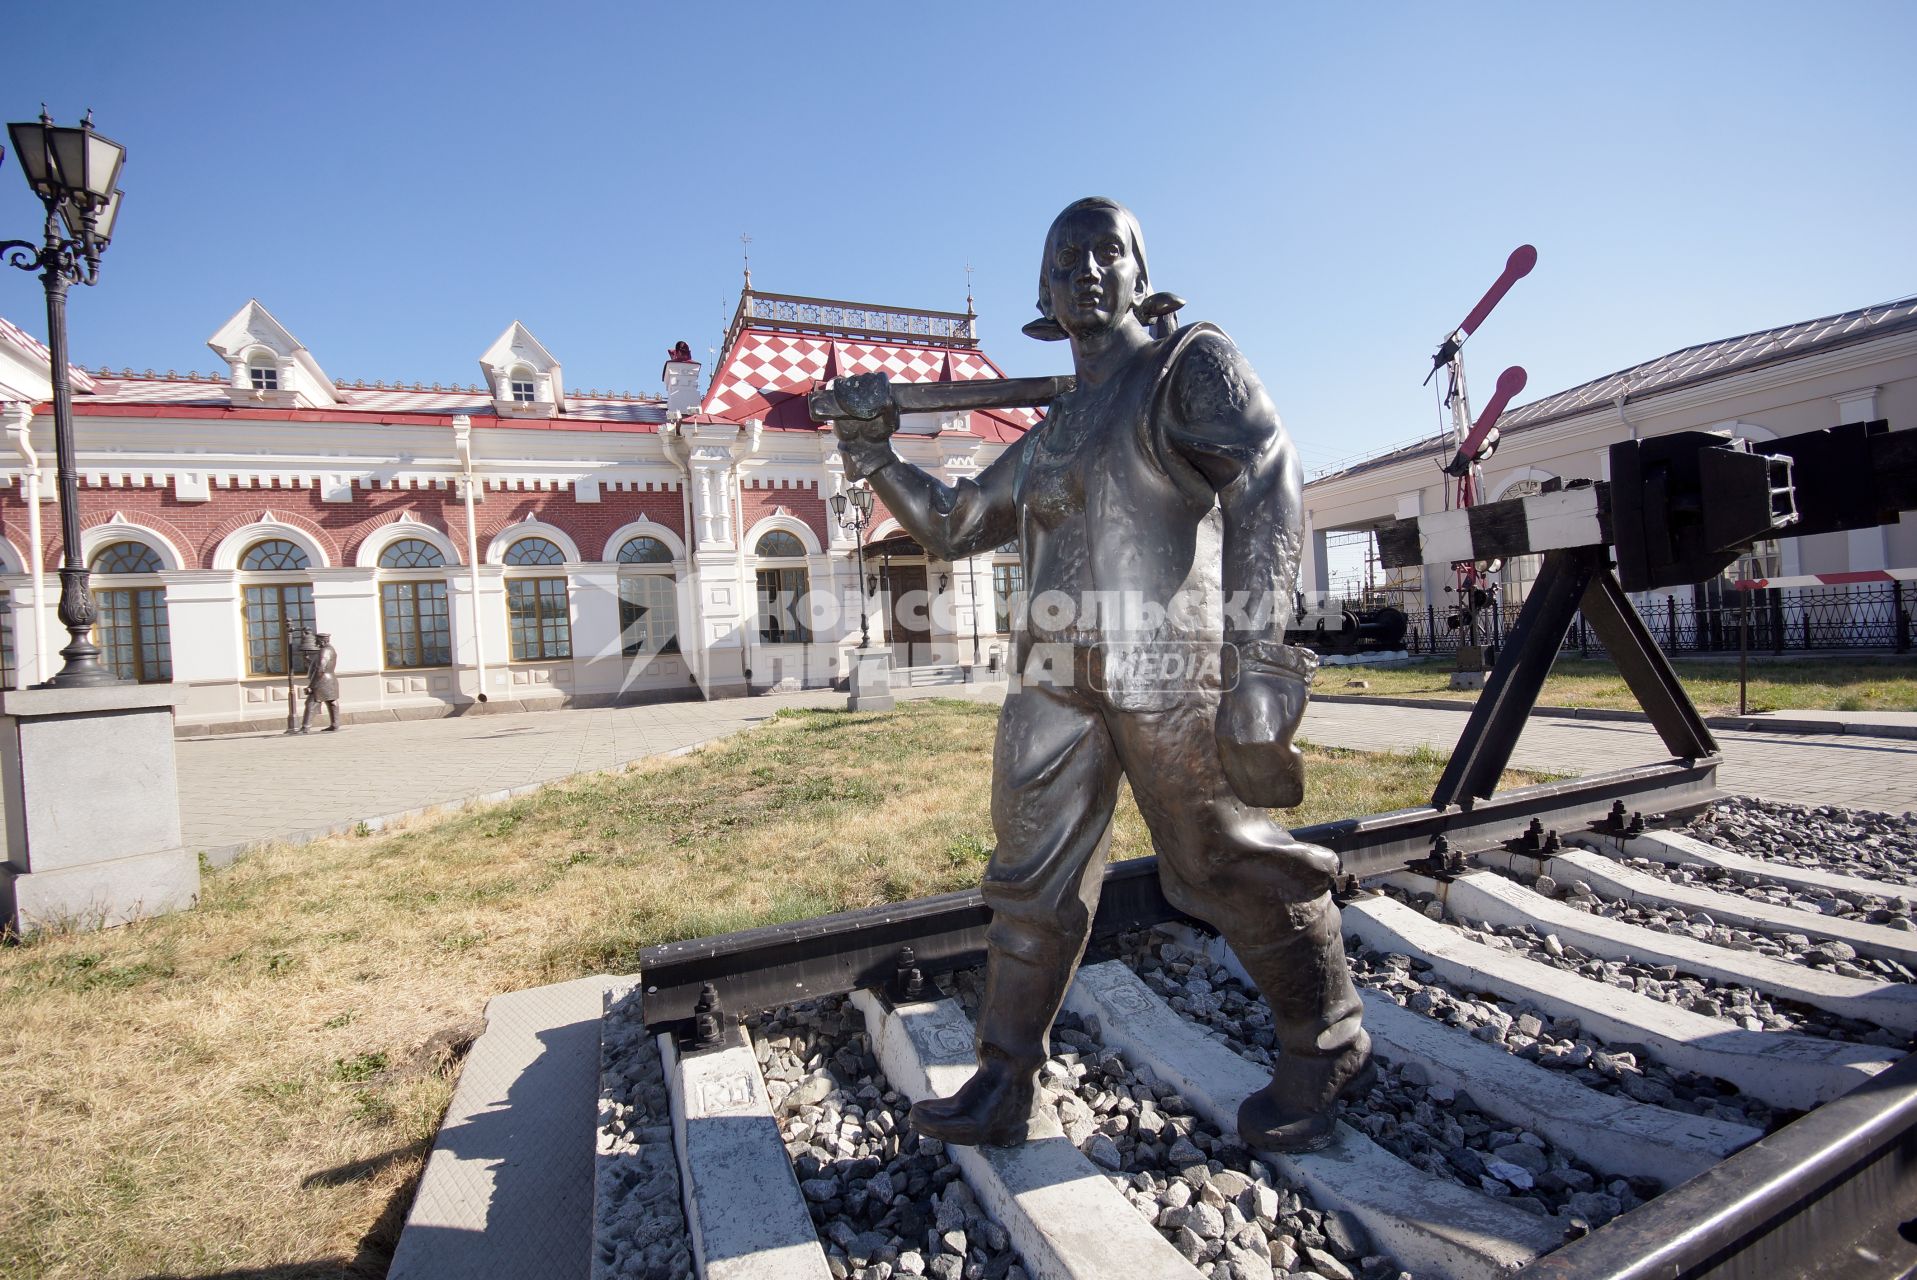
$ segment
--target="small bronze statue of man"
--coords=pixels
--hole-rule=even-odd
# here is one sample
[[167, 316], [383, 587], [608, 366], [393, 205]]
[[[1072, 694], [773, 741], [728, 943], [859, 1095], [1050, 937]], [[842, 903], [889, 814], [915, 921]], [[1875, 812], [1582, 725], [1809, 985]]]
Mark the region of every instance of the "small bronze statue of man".
[[300, 732], [310, 732], [310, 723], [316, 704], [325, 703], [330, 721], [324, 732], [333, 732], [339, 729], [337, 654], [330, 642], [330, 633], [318, 633], [315, 638], [318, 646], [311, 652], [306, 689], [306, 700]]
[[[1127, 778], [1156, 846], [1162, 887], [1172, 905], [1219, 928], [1268, 1000], [1281, 1053], [1269, 1085], [1245, 1101], [1237, 1121], [1245, 1144], [1272, 1152], [1318, 1149], [1334, 1138], [1333, 1103], [1370, 1079], [1370, 1051], [1331, 893], [1340, 865], [1331, 851], [1296, 841], [1265, 809], [1298, 805], [1303, 795], [1303, 759], [1293, 744], [1316, 657], [1283, 643], [1299, 566], [1302, 530], [1301, 465], [1271, 401], [1248, 363], [1222, 331], [1204, 324], [1153, 334], [1180, 301], [1150, 288], [1140, 228], [1128, 208], [1095, 197], [1065, 208], [1046, 235], [1032, 336], [1071, 342], [1077, 386], [1053, 403], [1047, 417], [976, 477], [949, 487], [893, 454], [896, 406], [836, 426], [850, 478], [866, 477], [897, 520], [937, 558], [959, 561], [1017, 538], [1032, 609], [1016, 626], [1021, 665], [997, 726], [992, 807], [997, 843], [981, 887], [993, 914], [977, 1032], [978, 1072], [954, 1095], [915, 1104], [910, 1121], [919, 1132], [959, 1144], [1011, 1144], [1024, 1139], [1051, 1026], [1089, 938], [1120, 776]], [[1133, 660], [1195, 651], [1210, 656], [1209, 675], [1183, 683], [1161, 678], [1177, 664]], [[841, 379], [841, 400], [890, 401], [882, 374]], [[1119, 610], [1044, 608], [1045, 601], [1123, 601]], [[1048, 653], [1048, 678], [1033, 677], [1039, 653]]]

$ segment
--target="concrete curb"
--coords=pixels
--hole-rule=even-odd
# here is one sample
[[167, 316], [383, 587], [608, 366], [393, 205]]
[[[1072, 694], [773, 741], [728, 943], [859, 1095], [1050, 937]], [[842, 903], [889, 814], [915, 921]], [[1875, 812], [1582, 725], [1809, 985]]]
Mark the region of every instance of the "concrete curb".
[[[1758, 716], [1705, 716], [1705, 724], [1711, 729], [1807, 736], [1844, 736], [1910, 740], [1917, 740], [1917, 725], [1877, 725], [1803, 717], [1776, 719]], [[1469, 712], [1476, 700], [1398, 697], [1313, 692], [1311, 702], [1362, 704], [1405, 708]], [[1607, 722], [1650, 723], [1645, 712], [1608, 708], [1583, 708], [1556, 706], [1537, 706], [1531, 711], [1532, 716]]]
[[[1338, 1139], [1323, 1151], [1295, 1156], [1259, 1154], [1259, 1158], [1307, 1188], [1320, 1209], [1348, 1211], [1409, 1271], [1461, 1280], [1504, 1275], [1561, 1243], [1563, 1224], [1505, 1205], [1490, 1196], [1440, 1179], [1398, 1159], [1349, 1126], [1340, 1125]], [[1270, 1074], [1204, 1034], [1169, 1007], [1126, 966], [1116, 961], [1081, 968], [1065, 1007], [1099, 1026], [1102, 1043], [1121, 1052], [1133, 1066], [1149, 1066], [1161, 1079], [1173, 1084], [1198, 1113], [1225, 1133], [1235, 1135], [1238, 1108], [1247, 1096], [1269, 1083]]]
[[[1017, 1147], [946, 1147], [978, 1198], [1009, 1235], [1033, 1280], [1174, 1280], [1199, 1274], [1065, 1137], [1055, 1117], [1042, 1111], [1034, 1120], [1028, 1140]], [[868, 989], [854, 994], [853, 1001], [864, 1015], [874, 1050], [892, 1087], [915, 1100], [954, 1093], [976, 1070], [973, 1027], [956, 1000], [890, 1006]]]
[[564, 781], [623, 773], [644, 760], [680, 758], [743, 729], [715, 735], [668, 751], [634, 758], [603, 769], [582, 771], [519, 786], [435, 802], [387, 814], [352, 820], [221, 846], [198, 849], [209, 868], [225, 868], [245, 854], [276, 845], [301, 845], [336, 836], [358, 833], [363, 826], [367, 835], [397, 824], [424, 817], [445, 816], [469, 809], [501, 804]]
[[[343, 727], [574, 709], [595, 709], [678, 704], [703, 701], [696, 689], [660, 691], [659, 696], [627, 697], [616, 694], [564, 694], [526, 698], [490, 698], [484, 703], [474, 701], [363, 709], [341, 712], [340, 723]], [[273, 716], [226, 722], [175, 724], [174, 736], [180, 739], [203, 739], [255, 735], [284, 736], [286, 719], [284, 711]]]
[[[1589, 1162], [1608, 1175], [1634, 1175], [1654, 1178], [1669, 1188], [1714, 1166], [1718, 1161], [1764, 1136], [1760, 1130], [1711, 1118], [1674, 1112], [1587, 1088], [1562, 1072], [1549, 1070], [1402, 1007], [1383, 993], [1363, 988], [1364, 1024], [1380, 1057], [1399, 1063], [1419, 1063], [1431, 1079], [1470, 1096], [1482, 1111], [1537, 1133]], [[1189, 932], [1188, 949], [1200, 951], [1250, 986], [1251, 979], [1224, 939]]]
[[[1917, 1034], [1917, 988], [1905, 983], [1852, 978], [1771, 958], [1755, 952], [1731, 950], [1676, 933], [1668, 934], [1574, 909], [1489, 871], [1459, 876], [1447, 884], [1425, 880], [1419, 888], [1437, 892], [1450, 915], [1498, 925], [1530, 924], [1594, 955], [1609, 959], [1631, 959], [1644, 964], [1673, 964], [1685, 973], [1741, 986], [1909, 1034]], [[1494, 852], [1479, 857], [1480, 862], [1505, 869], [1531, 865], [1522, 855]]]
[[608, 976], [584, 978], [494, 997], [486, 1006], [487, 1028], [470, 1051], [422, 1176], [388, 1274], [388, 1280], [586, 1280], [590, 1273], [600, 1024], [606, 991], [632, 979]]
[[672, 1104], [672, 1118], [687, 1225], [702, 1280], [830, 1280], [831, 1273], [781, 1135], [750, 1040], [743, 1028], [734, 1024], [720, 1047], [687, 1055], [679, 1052], [670, 1034], [657, 1037]]
[[1917, 968], [1917, 934], [1808, 912], [1667, 881], [1624, 866], [1601, 854], [1570, 849], [1549, 859], [1537, 868], [1565, 885], [1581, 880], [1598, 893], [1632, 902], [1680, 908], [1689, 913], [1705, 912], [1717, 923], [1795, 932], [1814, 939], [1845, 942], [1862, 954], [1894, 960]]
[[1435, 922], [1394, 899], [1378, 896], [1349, 904], [1344, 910], [1344, 928], [1374, 948], [1413, 956], [1432, 966], [1449, 984], [1531, 1004], [1554, 1017], [1574, 1017], [1608, 1044], [1641, 1044], [1666, 1066], [1732, 1081], [1743, 1091], [1779, 1107], [1806, 1110], [1847, 1092], [1891, 1064], [1884, 1050], [1777, 1032], [1754, 1032], [1467, 939], [1455, 929]]

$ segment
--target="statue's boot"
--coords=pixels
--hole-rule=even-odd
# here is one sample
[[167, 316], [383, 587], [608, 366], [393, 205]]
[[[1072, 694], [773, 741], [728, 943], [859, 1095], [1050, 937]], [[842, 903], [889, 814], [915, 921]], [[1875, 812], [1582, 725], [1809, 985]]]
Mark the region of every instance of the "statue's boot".
[[1240, 1139], [1250, 1148], [1273, 1152], [1304, 1152], [1328, 1146], [1335, 1136], [1334, 1104], [1342, 1093], [1360, 1097], [1375, 1079], [1370, 1039], [1361, 1026], [1362, 1003], [1352, 982], [1340, 935], [1338, 910], [1326, 894], [1301, 930], [1279, 941], [1233, 948], [1270, 1005], [1279, 1052], [1271, 1083], [1245, 1100], [1237, 1115]]
[[1046, 1057], [1049, 1029], [1063, 1001], [1073, 965], [1036, 963], [1015, 957], [995, 946], [988, 953], [985, 989], [980, 1003], [976, 1042], [979, 1068], [967, 1083], [949, 1097], [924, 1099], [911, 1107], [910, 1124], [917, 1133], [961, 1146], [1012, 1146], [1026, 1139], [1036, 1094], [1037, 1074]]

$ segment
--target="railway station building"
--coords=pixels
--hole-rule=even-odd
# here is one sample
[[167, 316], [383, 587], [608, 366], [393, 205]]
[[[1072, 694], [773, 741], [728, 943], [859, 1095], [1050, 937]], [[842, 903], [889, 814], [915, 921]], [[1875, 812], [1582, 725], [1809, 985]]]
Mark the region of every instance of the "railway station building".
[[[1553, 480], [1609, 480], [1609, 447], [1618, 442], [1702, 429], [1759, 442], [1848, 423], [1887, 420], [1892, 430], [1917, 428], [1917, 296], [1684, 348], [1509, 410], [1500, 421], [1502, 441], [1484, 467], [1483, 501], [1524, 496]], [[1763, 543], [1735, 571], [1740, 576], [1796, 582], [1767, 594], [1757, 615], [1756, 648], [1896, 648], [1917, 606], [1917, 591], [1884, 579], [1883, 571], [1917, 567], [1917, 521], [1883, 527]], [[1307, 535], [1302, 587], [1323, 597], [1354, 594], [1334, 587], [1332, 566], [1339, 541], [1360, 538], [1385, 520], [1444, 511], [1451, 480], [1441, 472], [1456, 443], [1445, 433], [1309, 480], [1305, 488]], [[1654, 635], [1669, 648], [1737, 646], [1711, 619], [1731, 577], [1642, 595], [1636, 601]], [[1427, 565], [1389, 579], [1377, 573], [1378, 595], [1403, 610], [1427, 641], [1434, 623], [1443, 632], [1452, 574], [1448, 565]], [[1541, 557], [1527, 555], [1506, 562], [1498, 572], [1505, 625], [1526, 596]]]
[[[176, 723], [183, 734], [283, 725], [289, 708], [289, 641], [303, 628], [328, 633], [337, 652], [342, 711], [349, 720], [439, 717], [485, 702], [492, 709], [608, 704], [825, 686], [845, 680], [863, 629], [910, 682], [956, 681], [1003, 662], [1007, 617], [992, 601], [1017, 586], [1013, 552], [952, 564], [931, 559], [877, 506], [861, 541], [829, 509], [846, 483], [831, 433], [809, 420], [806, 393], [832, 376], [879, 370], [902, 382], [952, 381], [1004, 376], [977, 344], [975, 316], [758, 293], [747, 283], [710, 380], [682, 343], [662, 365], [660, 392], [635, 395], [567, 387], [560, 358], [515, 321], [479, 356], [480, 380], [389, 385], [338, 378], [258, 301], [249, 302], [211, 335], [214, 372], [72, 370], [82, 551], [92, 569], [103, 655], [125, 678], [184, 686]], [[9, 688], [40, 682], [58, 669], [60, 533], [47, 349], [18, 327], [0, 320], [0, 677]], [[1026, 410], [945, 414], [899, 444], [901, 455], [950, 481], [976, 473], [1036, 421]]]

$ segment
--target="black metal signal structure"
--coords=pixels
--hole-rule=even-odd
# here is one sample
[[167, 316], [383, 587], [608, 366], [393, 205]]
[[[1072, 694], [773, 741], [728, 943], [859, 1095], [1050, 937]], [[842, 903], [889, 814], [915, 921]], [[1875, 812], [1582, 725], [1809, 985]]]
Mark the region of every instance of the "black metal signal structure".
[[[1452, 458], [1441, 467], [1455, 482], [1452, 509], [1467, 510], [1477, 505], [1481, 498], [1482, 462], [1490, 457], [1498, 444], [1497, 420], [1511, 400], [1523, 390], [1527, 380], [1523, 367], [1512, 366], [1500, 373], [1493, 396], [1480, 415], [1472, 417], [1462, 355], [1464, 345], [1516, 282], [1528, 275], [1537, 263], [1537, 250], [1527, 243], [1510, 253], [1502, 273], [1455, 329], [1441, 342], [1433, 359], [1432, 374], [1442, 367], [1448, 372], [1444, 402], [1451, 419]], [[1467, 630], [1467, 643], [1459, 648], [1457, 684], [1481, 685], [1486, 667], [1478, 627], [1479, 612], [1492, 603], [1496, 589], [1489, 577], [1499, 566], [1496, 562], [1461, 560], [1453, 565], [1458, 603], [1453, 622]]]
[[1381, 562], [1388, 568], [1542, 555], [1541, 568], [1433, 796], [1432, 806], [1468, 805], [1491, 794], [1576, 615], [1582, 612], [1674, 757], [1696, 760], [1717, 754], [1714, 739], [1626, 594], [1698, 582], [1714, 577], [1760, 540], [1834, 533], [1898, 522], [1904, 512], [1917, 511], [1917, 430], [1893, 431], [1887, 420], [1846, 424], [1759, 444], [1697, 430], [1611, 445], [1608, 480], [1548, 481], [1539, 494], [1385, 523], [1377, 532]]

